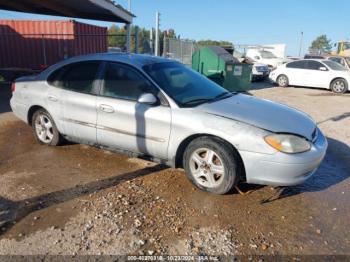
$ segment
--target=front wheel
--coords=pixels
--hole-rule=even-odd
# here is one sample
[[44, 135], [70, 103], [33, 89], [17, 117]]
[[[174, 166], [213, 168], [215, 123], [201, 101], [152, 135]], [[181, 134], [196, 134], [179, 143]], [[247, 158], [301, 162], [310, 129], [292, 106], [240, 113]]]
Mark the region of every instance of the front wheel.
[[34, 133], [35, 137], [39, 143], [47, 145], [54, 146], [60, 145], [63, 141], [63, 139], [56, 126], [52, 118], [48, 112], [43, 109], [38, 109], [34, 114], [32, 120], [32, 126]]
[[216, 138], [208, 137], [201, 137], [192, 141], [188, 146], [185, 152], [183, 162], [184, 160], [184, 168], [187, 176], [194, 185], [202, 190], [216, 194], [226, 194], [235, 186], [239, 179], [238, 170], [239, 157], [237, 152], [227, 143]]
[[280, 87], [288, 87], [289, 83], [289, 80], [287, 76], [285, 75], [281, 75], [277, 78], [277, 82]]
[[348, 84], [346, 80], [342, 79], [338, 79], [334, 80], [331, 84], [331, 90], [335, 93], [341, 94], [346, 92], [348, 89]]

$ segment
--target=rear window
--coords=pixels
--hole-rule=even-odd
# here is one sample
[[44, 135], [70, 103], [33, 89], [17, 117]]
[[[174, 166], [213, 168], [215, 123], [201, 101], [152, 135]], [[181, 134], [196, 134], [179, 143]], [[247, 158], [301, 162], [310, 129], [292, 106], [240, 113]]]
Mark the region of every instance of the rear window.
[[288, 63], [286, 66], [288, 68], [304, 69], [307, 67], [307, 61], [303, 60], [301, 61], [297, 61]]
[[91, 93], [92, 87], [93, 87], [93, 83], [96, 77], [100, 62], [96, 61], [91, 61], [87, 62], [81, 62], [67, 65], [55, 71], [50, 75], [48, 79], [48, 83], [53, 86], [69, 90], [77, 92], [86, 93]]

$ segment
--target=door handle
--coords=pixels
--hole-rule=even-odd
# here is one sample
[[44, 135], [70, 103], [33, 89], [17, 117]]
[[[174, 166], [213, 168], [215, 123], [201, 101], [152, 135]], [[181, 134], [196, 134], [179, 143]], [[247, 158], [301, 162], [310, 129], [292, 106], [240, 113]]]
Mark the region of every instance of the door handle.
[[56, 96], [50, 95], [49, 94], [48, 98], [50, 101], [57, 102], [58, 100], [58, 98]]
[[115, 111], [113, 107], [108, 105], [103, 104], [102, 103], [99, 107], [101, 111], [108, 113], [113, 113]]

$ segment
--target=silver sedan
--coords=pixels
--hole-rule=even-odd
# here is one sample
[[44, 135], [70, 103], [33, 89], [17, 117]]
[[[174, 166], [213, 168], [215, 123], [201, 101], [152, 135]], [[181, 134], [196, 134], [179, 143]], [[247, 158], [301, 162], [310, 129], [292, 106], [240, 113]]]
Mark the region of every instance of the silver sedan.
[[190, 181], [198, 187], [211, 193], [226, 194], [239, 182], [270, 185], [295, 185], [303, 182], [311, 176], [320, 164], [326, 153], [327, 141], [312, 119], [303, 113], [283, 105], [242, 94], [229, 92], [206, 78], [181, 64], [170, 60], [148, 56], [123, 54], [95, 54], [68, 59], [57, 64], [36, 76], [20, 78], [12, 85], [13, 93], [11, 104], [14, 113], [21, 119], [32, 126], [36, 138], [41, 144], [56, 146], [67, 140], [86, 144], [145, 158], [171, 166], [184, 168]]

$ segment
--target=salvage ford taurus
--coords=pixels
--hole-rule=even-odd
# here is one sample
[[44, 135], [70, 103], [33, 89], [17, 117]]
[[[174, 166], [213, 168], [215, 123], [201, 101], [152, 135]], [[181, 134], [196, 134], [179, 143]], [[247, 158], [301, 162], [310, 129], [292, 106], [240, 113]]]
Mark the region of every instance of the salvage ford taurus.
[[100, 147], [113, 151], [129, 153], [175, 167], [183, 167], [192, 183], [203, 190], [218, 194], [225, 194], [241, 181], [258, 184], [277, 185], [295, 185], [303, 182], [313, 174], [325, 156], [327, 141], [312, 119], [303, 113], [283, 105], [242, 94], [229, 92], [206, 78], [181, 64], [170, 60], [148, 56], [121, 54], [96, 54], [68, 59], [49, 68], [37, 76], [20, 78], [13, 85], [13, 96], [10, 103], [14, 113], [21, 119], [32, 126], [36, 139], [42, 144], [54, 146], [59, 145], [64, 139]]

